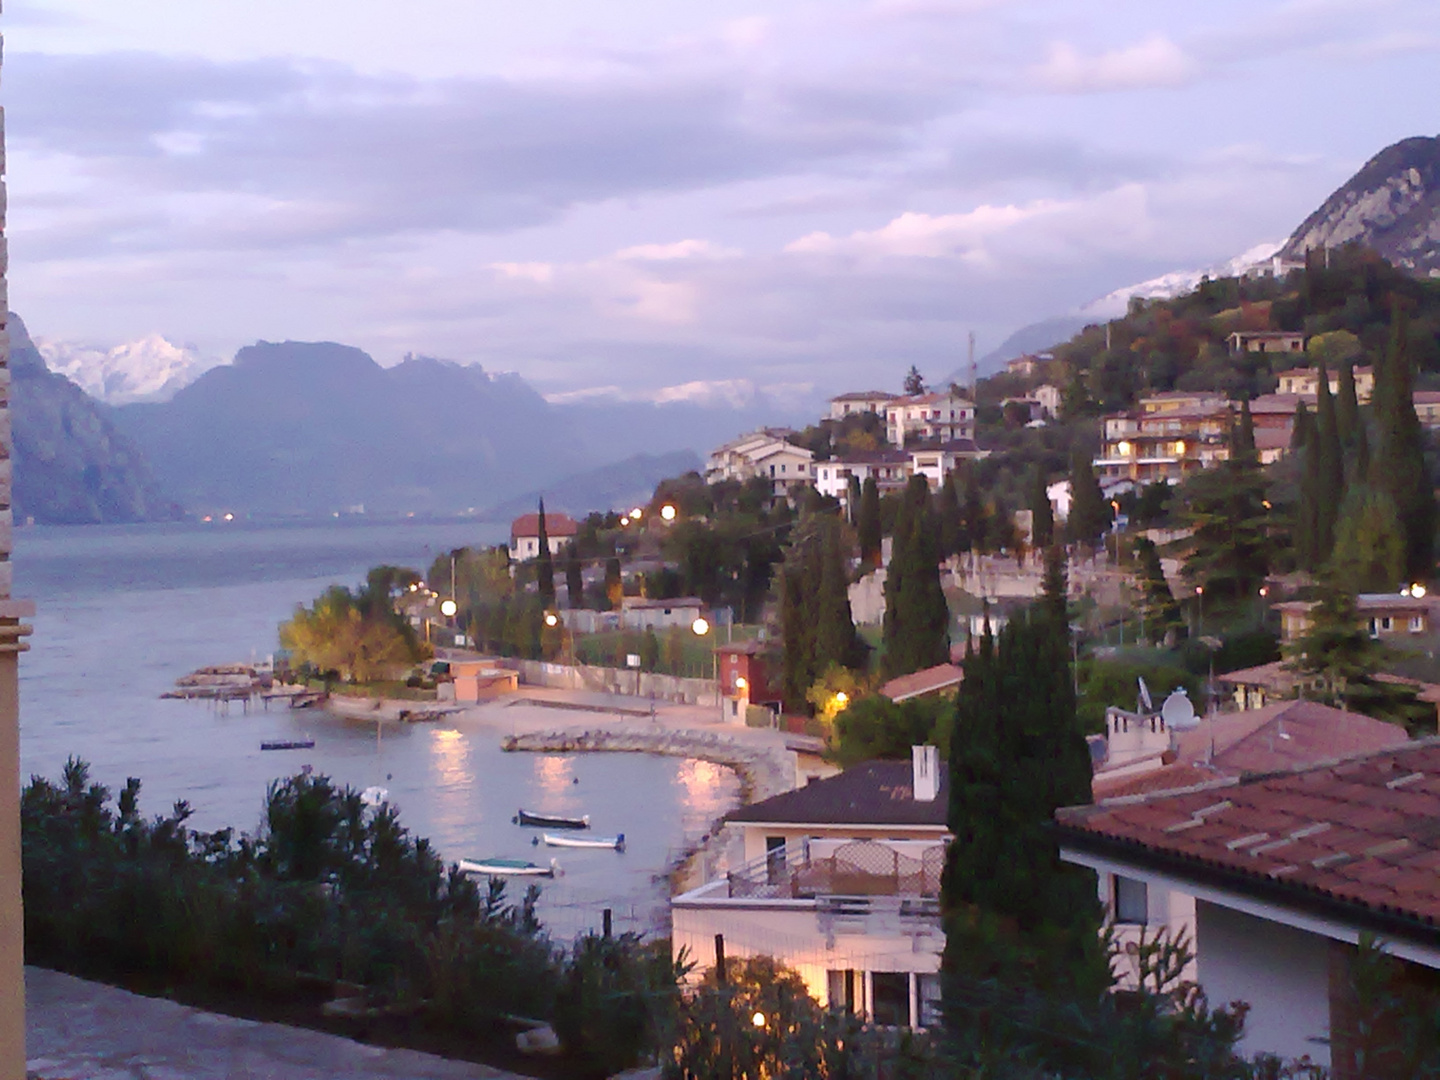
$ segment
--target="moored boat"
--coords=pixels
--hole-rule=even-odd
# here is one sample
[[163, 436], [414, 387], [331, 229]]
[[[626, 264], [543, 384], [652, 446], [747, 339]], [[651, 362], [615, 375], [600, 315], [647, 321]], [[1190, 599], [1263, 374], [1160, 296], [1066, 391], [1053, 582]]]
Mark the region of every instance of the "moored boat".
[[542, 836], [544, 844], [552, 847], [575, 848], [590, 848], [623, 850], [625, 845], [625, 838], [623, 833], [613, 837], [587, 837], [559, 836], [546, 833]]
[[301, 739], [275, 740], [262, 741], [259, 748], [263, 751], [271, 751], [301, 749], [309, 749], [315, 747], [315, 740], [311, 737]]
[[559, 870], [558, 862], [552, 858], [548, 865], [542, 865], [519, 859], [495, 858], [474, 860], [461, 859], [458, 864], [461, 873], [485, 874], [493, 876], [531, 876], [554, 877]]
[[522, 808], [518, 810], [514, 822], [523, 826], [542, 827], [580, 830], [589, 828], [590, 820], [588, 814], [580, 817], [570, 817], [530, 812]]

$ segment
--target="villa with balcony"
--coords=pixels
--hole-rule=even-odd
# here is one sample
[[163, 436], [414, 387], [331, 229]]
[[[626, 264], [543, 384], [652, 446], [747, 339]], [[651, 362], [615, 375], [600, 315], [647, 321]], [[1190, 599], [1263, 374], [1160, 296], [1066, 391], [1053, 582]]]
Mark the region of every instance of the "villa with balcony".
[[1132, 484], [1148, 484], [1164, 479], [1174, 484], [1192, 473], [1211, 466], [1229, 457], [1229, 434], [1233, 413], [1231, 403], [1219, 397], [1201, 397], [1175, 405], [1172, 394], [1141, 399], [1137, 410], [1105, 416], [1102, 447], [1093, 465], [1102, 484], [1108, 488]]
[[871, 761], [736, 811], [727, 818], [733, 852], [730, 868], [697, 888], [672, 898], [672, 942], [677, 958], [683, 950], [702, 969], [713, 965], [717, 934], [723, 938], [726, 957], [771, 956], [799, 972], [811, 993], [824, 1005], [846, 1008], [884, 1026], [922, 1028], [938, 1022], [940, 960], [945, 941], [939, 914], [940, 883], [949, 835], [946, 825], [948, 794], [945, 772], [934, 747], [914, 747], [911, 762]]

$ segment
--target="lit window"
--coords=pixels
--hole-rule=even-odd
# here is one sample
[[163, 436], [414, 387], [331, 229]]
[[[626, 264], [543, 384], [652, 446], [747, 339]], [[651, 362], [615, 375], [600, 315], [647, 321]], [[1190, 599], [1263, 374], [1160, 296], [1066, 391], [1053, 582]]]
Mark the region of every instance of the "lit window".
[[1113, 904], [1114, 916], [1117, 923], [1144, 926], [1148, 921], [1148, 888], [1145, 882], [1120, 876], [1113, 875]]
[[1423, 632], [1424, 628], [1424, 618], [1420, 615], [1412, 615], [1409, 621], [1409, 628], [1410, 632], [1415, 633]]

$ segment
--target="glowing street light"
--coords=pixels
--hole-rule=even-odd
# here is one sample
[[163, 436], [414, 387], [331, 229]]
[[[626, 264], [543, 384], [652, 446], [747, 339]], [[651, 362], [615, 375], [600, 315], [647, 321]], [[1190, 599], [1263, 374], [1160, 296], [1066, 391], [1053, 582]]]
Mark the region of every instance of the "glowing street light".
[[642, 508], [636, 507], [631, 510], [629, 515], [632, 520], [640, 520], [643, 514]]
[[848, 704], [849, 698], [847, 693], [843, 691], [839, 691], [835, 696], [836, 703], [843, 709]]
[[458, 606], [455, 600], [447, 598], [441, 602], [440, 607], [441, 614], [447, 618], [454, 617], [458, 610]]
[[630, 517], [627, 515], [620, 517], [620, 525], [623, 527], [630, 525]]
[[661, 516], [664, 521], [669, 522], [674, 521], [677, 515], [677, 510], [672, 504], [666, 504], [660, 509]]
[[544, 618], [545, 625], [552, 628], [558, 624], [559, 620], [558, 616], [553, 612], [547, 612]]
[[1411, 586], [1410, 592], [1412, 597], [1419, 599], [1423, 598], [1427, 593], [1426, 587], [1420, 583], [1416, 583]]
[[766, 1018], [764, 1013], [760, 1011], [756, 1011], [752, 1017], [752, 1025], [757, 1028], [763, 1028], [766, 1023]]
[[710, 625], [704, 617], [697, 617], [693, 622], [691, 628], [694, 634], [698, 636], [703, 636], [708, 633], [710, 629]]
[[742, 691], [746, 690], [749, 684], [746, 678], [742, 676], [737, 676], [735, 683], [737, 690]]

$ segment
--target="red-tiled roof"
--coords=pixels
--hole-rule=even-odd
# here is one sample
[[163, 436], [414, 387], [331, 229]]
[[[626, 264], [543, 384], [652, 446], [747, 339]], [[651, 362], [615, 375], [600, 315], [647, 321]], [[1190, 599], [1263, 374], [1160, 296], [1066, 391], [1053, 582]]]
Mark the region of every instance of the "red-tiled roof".
[[1354, 924], [1440, 941], [1440, 739], [1429, 739], [1403, 747], [1287, 772], [1237, 780], [1221, 780], [1187, 790], [1111, 800], [1057, 811], [1057, 832], [1063, 847], [1165, 872], [1190, 883], [1218, 887], [1302, 908], [1344, 915]]
[[899, 396], [885, 391], [857, 391], [840, 394], [829, 399], [834, 402], [881, 400], [890, 400]]
[[1095, 776], [1092, 785], [1093, 798], [1098, 802], [1102, 800], [1193, 787], [1225, 778], [1218, 775], [1215, 770], [1193, 765], [1174, 763], [1138, 773], [1131, 773], [1118, 776], [1108, 776], [1102, 772]]
[[[558, 512], [547, 512], [546, 517], [547, 537], [573, 537], [578, 532], [578, 524], [566, 514]], [[530, 513], [519, 516], [512, 522], [511, 535], [512, 541], [522, 537], [538, 537], [539, 519], [538, 513]]]
[[1180, 764], [1206, 763], [1222, 775], [1237, 776], [1246, 773], [1274, 771], [1406, 744], [1409, 740], [1404, 727], [1311, 701], [1289, 700], [1242, 712], [1221, 714], [1212, 720], [1202, 720], [1197, 728], [1179, 735], [1176, 759]]
[[881, 686], [880, 694], [896, 702], [958, 686], [963, 679], [963, 669], [953, 663], [946, 663], [892, 679]]

